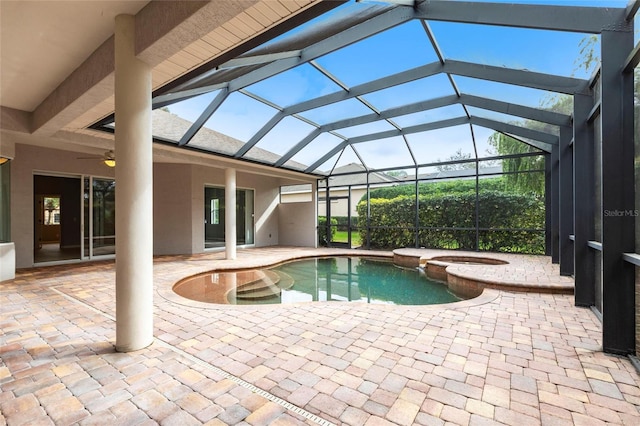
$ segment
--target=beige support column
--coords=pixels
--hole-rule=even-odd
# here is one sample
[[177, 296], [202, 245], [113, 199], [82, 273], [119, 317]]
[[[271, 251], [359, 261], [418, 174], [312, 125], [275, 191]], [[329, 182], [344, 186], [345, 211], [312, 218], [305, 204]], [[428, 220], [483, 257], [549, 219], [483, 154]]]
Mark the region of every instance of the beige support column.
[[232, 168], [225, 169], [225, 239], [226, 259], [232, 260], [236, 258], [236, 244], [237, 238], [236, 219], [236, 170]]
[[135, 57], [135, 17], [130, 15], [118, 15], [115, 20], [115, 112], [116, 128], [115, 133], [116, 179], [116, 350], [123, 352], [133, 351], [144, 348], [153, 342], [153, 249], [152, 166], [151, 99], [151, 70], [149, 66]]

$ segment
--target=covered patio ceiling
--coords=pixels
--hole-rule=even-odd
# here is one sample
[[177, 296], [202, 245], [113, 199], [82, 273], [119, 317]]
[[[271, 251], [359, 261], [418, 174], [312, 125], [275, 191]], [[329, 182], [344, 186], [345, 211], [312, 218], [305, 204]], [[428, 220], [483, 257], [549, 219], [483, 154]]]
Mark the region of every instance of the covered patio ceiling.
[[[457, 156], [476, 159], [493, 158], [487, 139], [494, 131], [508, 135], [527, 145], [523, 151], [547, 153], [557, 144], [560, 128], [572, 126], [571, 116], [543, 107], [557, 95], [589, 94], [591, 76], [598, 69], [599, 41], [597, 36], [603, 29], [626, 24], [632, 13], [625, 1], [590, 2], [551, 5], [428, 0], [424, 1], [336, 2], [336, 8], [235, 58], [208, 62], [154, 92], [154, 137], [157, 142], [320, 176], [330, 176], [337, 167], [356, 162], [366, 170], [413, 169], [445, 162]], [[581, 44], [590, 35], [595, 35], [592, 46], [597, 58], [585, 67], [578, 67]], [[95, 124], [92, 128], [113, 131], [115, 119], [111, 116]]]

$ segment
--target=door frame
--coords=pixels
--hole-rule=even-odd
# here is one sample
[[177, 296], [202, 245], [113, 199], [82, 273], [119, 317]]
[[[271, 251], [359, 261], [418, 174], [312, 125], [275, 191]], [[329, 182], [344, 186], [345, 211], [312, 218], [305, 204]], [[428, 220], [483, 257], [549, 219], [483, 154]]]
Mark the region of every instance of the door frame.
[[[351, 192], [349, 189], [348, 195], [334, 196], [328, 195], [326, 198], [326, 209], [327, 243], [328, 247], [351, 248], [352, 244], [351, 231], [352, 231], [351, 220]], [[331, 202], [334, 200], [338, 201], [341, 200], [347, 200], [347, 242], [336, 242], [332, 241], [331, 208]], [[335, 225], [336, 231], [339, 225]]]
[[[107, 177], [95, 175], [82, 175], [81, 192], [80, 196], [82, 197], [81, 207], [82, 211], [81, 220], [82, 225], [81, 234], [81, 248], [82, 260], [90, 260], [113, 259], [115, 258], [115, 247], [113, 254], [95, 255], [93, 252], [94, 226], [94, 202], [93, 183], [94, 179], [115, 181], [115, 177]], [[88, 188], [88, 214], [86, 218], [88, 221], [88, 239], [85, 234], [85, 215], [86, 213], [84, 208], [85, 180], [89, 179]], [[88, 250], [88, 255], [85, 255], [85, 241], [88, 241], [89, 245]], [[114, 235], [116, 239], [118, 237]]]
[[[89, 180], [88, 212], [89, 242], [92, 242], [93, 227], [92, 223], [93, 215], [93, 189], [92, 187], [93, 179], [101, 179], [116, 180], [112, 177], [93, 175], [55, 172], [38, 170], [34, 170], [31, 176], [52, 177], [78, 179], [80, 180], [80, 190], [78, 194], [80, 209], [79, 213], [80, 241], [80, 256], [73, 259], [37, 262], [34, 255], [32, 262], [35, 265], [42, 266], [75, 263], [94, 260], [98, 260], [115, 259], [115, 254], [99, 255], [93, 255], [92, 244], [89, 244], [88, 255], [85, 255], [85, 241], [86, 237], [85, 228], [85, 205], [84, 201], [85, 185], [85, 179]], [[37, 201], [33, 184], [32, 186], [32, 197], [34, 209], [32, 226], [34, 247], [32, 252], [35, 252], [36, 238], [37, 216], [36, 205]]]
[[[236, 187], [236, 192], [243, 191], [245, 192], [250, 191], [252, 192], [251, 203], [253, 210], [250, 214], [245, 211], [245, 214], [242, 219], [251, 223], [245, 223], [245, 231], [244, 240], [247, 241], [247, 231], [251, 230], [253, 243], [237, 245], [238, 248], [244, 248], [255, 247], [256, 243], [256, 222], [255, 218], [256, 210], [256, 189], [251, 187]], [[220, 251], [225, 250], [224, 240], [222, 245], [220, 246], [207, 247], [206, 236], [206, 223], [207, 219], [206, 214], [206, 197], [205, 193], [207, 188], [212, 188], [225, 190], [225, 186], [218, 184], [211, 184], [205, 183], [203, 186], [203, 205], [202, 203], [204, 218], [202, 232], [202, 237], [203, 249], [205, 252], [212, 251]], [[226, 198], [224, 208], [226, 209]], [[225, 228], [223, 226], [223, 233], [225, 232]], [[218, 208], [222, 209], [222, 205]]]
[[[35, 170], [32, 173], [32, 191], [31, 195], [34, 210], [33, 213], [32, 227], [33, 237], [32, 264], [39, 266], [55, 265], [59, 264], [76, 263], [83, 260], [83, 218], [82, 203], [82, 191], [83, 175], [71, 173], [63, 173], [47, 171]], [[55, 178], [78, 179], [80, 183], [81, 192], [77, 195], [80, 197], [80, 210], [79, 215], [80, 219], [79, 223], [80, 229], [80, 253], [78, 258], [36, 262], [35, 253], [36, 248], [39, 243], [37, 239], [40, 231], [36, 228], [43, 226], [37, 222], [40, 216], [38, 204], [38, 199], [40, 196], [45, 197], [51, 193], [48, 191], [44, 194], [40, 194], [36, 195], [35, 190], [35, 176], [46, 178]], [[61, 194], [57, 194], [62, 200]], [[61, 202], [61, 214], [63, 206]], [[62, 233], [59, 238], [62, 239]]]

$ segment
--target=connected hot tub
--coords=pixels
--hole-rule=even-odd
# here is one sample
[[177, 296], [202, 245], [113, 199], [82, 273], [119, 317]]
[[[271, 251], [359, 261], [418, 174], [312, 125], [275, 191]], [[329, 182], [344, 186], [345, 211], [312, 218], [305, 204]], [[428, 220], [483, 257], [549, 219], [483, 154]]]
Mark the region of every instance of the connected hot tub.
[[448, 280], [446, 270], [447, 267], [453, 264], [468, 265], [505, 265], [509, 263], [503, 260], [487, 257], [447, 255], [448, 256], [437, 256], [427, 260], [423, 266], [428, 276], [435, 279], [446, 281]]

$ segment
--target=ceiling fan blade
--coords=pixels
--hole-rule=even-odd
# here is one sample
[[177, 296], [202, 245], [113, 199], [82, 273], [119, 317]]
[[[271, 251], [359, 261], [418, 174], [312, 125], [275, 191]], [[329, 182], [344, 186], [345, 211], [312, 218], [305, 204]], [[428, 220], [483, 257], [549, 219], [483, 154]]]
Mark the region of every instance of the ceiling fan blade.
[[101, 156], [93, 155], [95, 156], [77, 157], [75, 158], [78, 159], [88, 159], [103, 160], [101, 161], [108, 160], [115, 160], [115, 154], [113, 150], [108, 150]]

